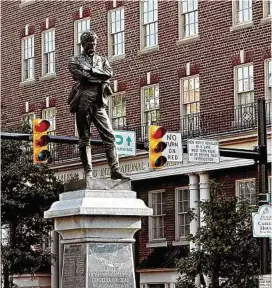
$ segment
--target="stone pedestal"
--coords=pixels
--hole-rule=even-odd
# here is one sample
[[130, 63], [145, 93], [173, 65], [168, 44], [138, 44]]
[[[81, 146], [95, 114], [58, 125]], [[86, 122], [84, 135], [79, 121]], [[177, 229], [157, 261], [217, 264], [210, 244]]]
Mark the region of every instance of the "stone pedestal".
[[66, 193], [60, 194], [60, 200], [52, 204], [51, 208], [44, 214], [45, 218], [54, 218], [54, 223], [55, 229], [62, 237], [62, 242], [64, 245], [63, 262], [63, 266], [61, 278], [61, 288], [132, 288], [136, 287], [135, 282], [134, 263], [132, 249], [132, 245], [135, 232], [141, 228], [141, 216], [152, 216], [152, 209], [148, 208], [142, 200], [136, 198], [136, 192], [131, 191], [131, 181], [84, 179], [64, 185]]

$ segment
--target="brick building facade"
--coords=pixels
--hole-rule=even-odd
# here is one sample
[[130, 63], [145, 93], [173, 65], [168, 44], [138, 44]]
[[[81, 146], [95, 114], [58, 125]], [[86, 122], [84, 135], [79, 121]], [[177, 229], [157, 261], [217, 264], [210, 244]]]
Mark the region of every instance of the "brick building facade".
[[[170, 131], [181, 131], [184, 142], [188, 138], [205, 138], [219, 140], [221, 147], [252, 149], [257, 144], [256, 123], [256, 99], [266, 98], [268, 139], [271, 140], [271, 88], [272, 84], [271, 41], [271, 1], [148, 1], [45, 1], [23, 0], [2, 2], [2, 34], [1, 49], [2, 59], [1, 92], [2, 96], [1, 113], [2, 127], [7, 130], [20, 123], [27, 114], [50, 119], [52, 124], [52, 134], [72, 136], [76, 135], [74, 114], [70, 114], [67, 103], [68, 94], [73, 82], [67, 68], [68, 58], [78, 52], [77, 35], [88, 26], [99, 34], [98, 53], [107, 56], [114, 70], [112, 85], [115, 93], [110, 100], [109, 112], [115, 129], [135, 131], [138, 142], [145, 143], [147, 136], [147, 127], [151, 124], [163, 125]], [[138, 150], [136, 157], [121, 157], [121, 168], [132, 176], [134, 191], [151, 207], [160, 206], [163, 211], [158, 212], [155, 218], [143, 220], [141, 231], [137, 234], [136, 263], [141, 288], [174, 288], [176, 271], [172, 266], [164, 263], [148, 264], [148, 258], [159, 249], [176, 249], [176, 253], [180, 253], [179, 248], [189, 244], [182, 238], [191, 226], [186, 222], [182, 227], [180, 221], [186, 221], [186, 209], [180, 212], [176, 202], [188, 202], [194, 188], [201, 200], [203, 195], [209, 197], [208, 188], [204, 186], [212, 177], [222, 182], [228, 196], [245, 196], [255, 198], [258, 185], [257, 171], [252, 160], [226, 158], [222, 157], [219, 164], [191, 164], [185, 156], [184, 163], [169, 163], [168, 167], [159, 171], [151, 171], [147, 166], [148, 152]], [[77, 174], [81, 177], [82, 173], [76, 148], [66, 145], [55, 147], [53, 167], [57, 169], [59, 177], [64, 180]], [[99, 149], [94, 151], [94, 174], [98, 177], [109, 177], [104, 157]], [[152, 228], [157, 230], [156, 238], [152, 233]], [[97, 139], [95, 128], [91, 134]], [[268, 158], [271, 163], [271, 149]], [[159, 225], [153, 223], [157, 218]]]

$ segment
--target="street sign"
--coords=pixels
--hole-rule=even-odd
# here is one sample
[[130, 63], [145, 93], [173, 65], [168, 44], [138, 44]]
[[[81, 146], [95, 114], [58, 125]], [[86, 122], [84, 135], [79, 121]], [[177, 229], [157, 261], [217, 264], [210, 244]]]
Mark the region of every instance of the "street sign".
[[188, 159], [189, 162], [194, 162], [215, 163], [219, 163], [220, 161], [219, 146], [219, 142], [215, 140], [197, 139], [188, 139], [187, 143]]
[[257, 213], [252, 213], [253, 229], [253, 237], [272, 237], [272, 208], [270, 205], [266, 204], [261, 206], [260, 206]]
[[272, 276], [269, 274], [265, 274], [267, 275], [260, 275], [259, 278], [259, 288], [271, 288], [272, 286]]
[[182, 162], [183, 160], [183, 151], [181, 133], [178, 133], [168, 132], [163, 136], [163, 139], [167, 145], [167, 146], [163, 152], [163, 156], [165, 156], [169, 162]]
[[135, 156], [136, 154], [136, 138], [135, 131], [114, 131], [114, 135], [116, 140], [116, 144], [117, 150], [119, 155], [126, 155]]

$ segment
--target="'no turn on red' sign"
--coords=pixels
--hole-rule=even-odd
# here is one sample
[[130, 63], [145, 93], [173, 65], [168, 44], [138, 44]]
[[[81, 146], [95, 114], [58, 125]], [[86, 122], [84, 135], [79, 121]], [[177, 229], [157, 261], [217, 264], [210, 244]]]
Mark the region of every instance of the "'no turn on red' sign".
[[168, 132], [163, 136], [163, 140], [167, 145], [166, 149], [163, 152], [163, 156], [165, 156], [168, 162], [182, 162], [183, 160], [183, 153], [182, 142], [181, 133], [176, 133]]

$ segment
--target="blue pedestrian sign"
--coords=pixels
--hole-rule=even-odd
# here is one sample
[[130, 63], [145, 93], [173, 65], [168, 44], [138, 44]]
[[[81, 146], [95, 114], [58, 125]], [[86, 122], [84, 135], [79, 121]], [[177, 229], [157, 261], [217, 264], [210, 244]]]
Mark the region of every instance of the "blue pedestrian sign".
[[116, 140], [116, 144], [117, 150], [119, 155], [126, 155], [135, 156], [136, 154], [136, 135], [135, 131], [114, 131], [114, 135]]

